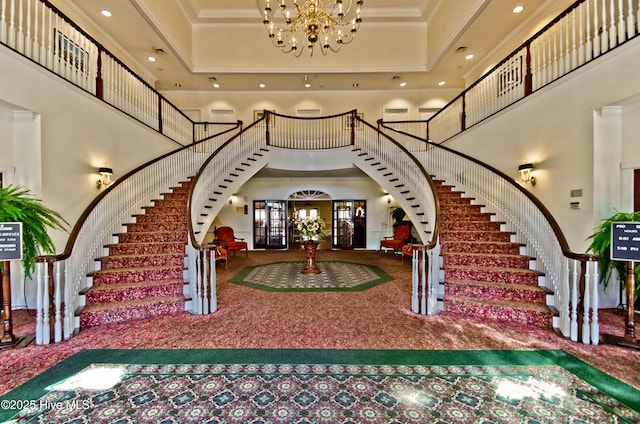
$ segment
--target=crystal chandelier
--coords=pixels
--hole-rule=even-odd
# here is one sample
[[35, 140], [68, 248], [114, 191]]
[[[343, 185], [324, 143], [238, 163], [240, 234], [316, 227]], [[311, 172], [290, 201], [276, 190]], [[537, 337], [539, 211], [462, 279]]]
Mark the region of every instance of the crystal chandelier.
[[305, 44], [312, 57], [315, 45], [318, 46], [322, 54], [326, 55], [329, 51], [338, 52], [341, 45], [350, 43], [355, 37], [361, 22], [360, 11], [364, 0], [307, 0], [299, 2], [295, 0], [289, 6], [290, 0], [274, 0], [278, 5], [281, 17], [277, 18], [278, 22], [274, 21], [273, 11], [271, 7], [271, 0], [265, 0], [265, 6], [263, 12], [263, 22], [274, 45], [284, 52], [289, 53], [293, 52], [296, 57], [300, 56], [304, 50]]

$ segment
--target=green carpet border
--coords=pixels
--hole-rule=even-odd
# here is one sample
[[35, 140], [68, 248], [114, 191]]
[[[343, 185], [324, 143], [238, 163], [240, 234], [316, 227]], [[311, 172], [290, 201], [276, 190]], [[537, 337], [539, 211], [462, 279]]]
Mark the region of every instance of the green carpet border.
[[[316, 261], [316, 264], [321, 264], [327, 262], [353, 264], [361, 266], [365, 266], [375, 273], [379, 278], [376, 280], [361, 284], [357, 286], [344, 288], [337, 287], [333, 288], [275, 288], [245, 281], [244, 278], [255, 269], [265, 265], [248, 266], [239, 271], [232, 277], [228, 281], [238, 285], [268, 292], [357, 292], [364, 291], [371, 288], [388, 282], [394, 280], [394, 277], [390, 275], [375, 265], [343, 261]], [[304, 265], [306, 261], [280, 261], [267, 264], [270, 265], [282, 263], [299, 263]]]
[[[572, 373], [607, 395], [640, 413], [640, 391], [629, 385], [595, 368], [572, 355], [561, 350], [368, 350], [322, 349], [254, 349], [95, 349], [83, 350], [68, 358], [1, 397], [0, 401], [12, 400], [21, 401], [37, 400], [45, 394], [45, 388], [82, 370], [92, 364], [151, 364], [155, 365], [182, 364], [250, 363], [325, 364], [402, 365], [501, 366], [542, 366], [557, 365]], [[4, 422], [14, 416], [18, 411], [4, 408], [0, 409], [0, 422]]]

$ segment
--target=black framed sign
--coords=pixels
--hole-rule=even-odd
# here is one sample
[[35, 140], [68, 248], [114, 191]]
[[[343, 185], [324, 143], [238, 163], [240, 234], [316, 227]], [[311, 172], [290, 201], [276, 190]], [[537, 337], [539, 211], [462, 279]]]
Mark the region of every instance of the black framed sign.
[[613, 222], [611, 230], [611, 242], [610, 255], [612, 260], [640, 262], [640, 222]]
[[22, 222], [0, 222], [0, 261], [18, 260], [22, 259]]

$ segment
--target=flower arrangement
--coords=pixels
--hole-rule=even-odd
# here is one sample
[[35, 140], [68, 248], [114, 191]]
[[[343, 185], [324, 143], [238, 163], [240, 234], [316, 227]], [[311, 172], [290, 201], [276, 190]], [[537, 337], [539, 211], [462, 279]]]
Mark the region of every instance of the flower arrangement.
[[294, 223], [296, 227], [299, 231], [303, 239], [308, 240], [317, 240], [322, 233], [326, 226], [324, 222], [319, 216], [315, 218], [306, 218], [302, 219], [298, 218], [295, 219]]

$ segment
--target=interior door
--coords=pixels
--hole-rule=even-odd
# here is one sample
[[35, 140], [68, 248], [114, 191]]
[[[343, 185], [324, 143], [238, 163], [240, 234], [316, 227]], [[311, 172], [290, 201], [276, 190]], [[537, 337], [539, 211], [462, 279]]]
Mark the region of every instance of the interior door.
[[342, 249], [366, 248], [366, 202], [363, 200], [342, 200], [333, 202], [333, 236], [332, 247]]
[[277, 249], [286, 248], [287, 234], [287, 208], [286, 201], [276, 200], [256, 200], [254, 203], [254, 248]]

